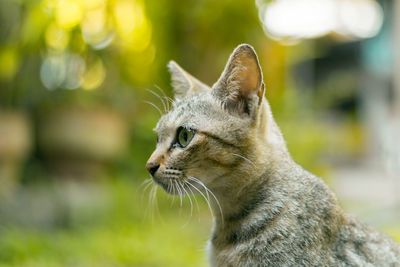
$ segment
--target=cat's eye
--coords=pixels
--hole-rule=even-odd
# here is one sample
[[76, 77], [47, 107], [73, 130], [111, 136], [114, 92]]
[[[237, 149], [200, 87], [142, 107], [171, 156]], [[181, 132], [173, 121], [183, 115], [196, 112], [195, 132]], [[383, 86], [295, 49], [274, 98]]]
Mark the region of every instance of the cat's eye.
[[180, 127], [177, 132], [177, 136], [175, 146], [179, 146], [183, 148], [187, 146], [191, 141], [193, 138], [195, 134], [195, 131], [191, 129], [183, 128], [185, 127]]

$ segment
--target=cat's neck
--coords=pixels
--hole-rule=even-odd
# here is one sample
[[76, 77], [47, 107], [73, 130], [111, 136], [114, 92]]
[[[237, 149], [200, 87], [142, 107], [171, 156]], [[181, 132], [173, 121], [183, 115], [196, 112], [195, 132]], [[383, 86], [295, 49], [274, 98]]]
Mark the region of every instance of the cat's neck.
[[224, 177], [224, 180], [228, 180], [235, 181], [232, 183], [227, 183], [220, 187], [215, 188], [213, 191], [219, 203], [217, 203], [212, 197], [211, 205], [214, 216], [214, 231], [223, 231], [233, 221], [238, 217], [244, 216], [248, 212], [257, 204], [258, 198], [264, 194], [267, 188], [270, 190], [276, 186], [276, 190], [286, 190], [287, 188], [281, 186], [281, 184], [290, 179], [290, 168], [298, 168], [298, 165], [289, 158], [283, 158], [280, 160], [269, 160], [265, 161], [267, 166], [257, 173], [259, 175], [252, 175], [247, 172], [240, 172], [232, 173], [230, 177]]

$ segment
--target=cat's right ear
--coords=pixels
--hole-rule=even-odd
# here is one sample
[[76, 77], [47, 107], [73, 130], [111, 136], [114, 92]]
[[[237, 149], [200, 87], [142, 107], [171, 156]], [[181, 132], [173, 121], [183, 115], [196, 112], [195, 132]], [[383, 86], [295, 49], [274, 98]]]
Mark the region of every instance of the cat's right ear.
[[208, 90], [212, 90], [208, 86], [198, 80], [181, 68], [176, 62], [171, 60], [167, 65], [169, 70], [171, 74], [171, 82], [175, 92], [175, 98], [178, 100], [191, 95]]
[[237, 47], [232, 54], [220, 78], [213, 86], [213, 95], [220, 100], [222, 104], [227, 110], [240, 115], [252, 115], [257, 108], [261, 104], [264, 94], [264, 86], [261, 68], [255, 51], [249, 44], [242, 44]]

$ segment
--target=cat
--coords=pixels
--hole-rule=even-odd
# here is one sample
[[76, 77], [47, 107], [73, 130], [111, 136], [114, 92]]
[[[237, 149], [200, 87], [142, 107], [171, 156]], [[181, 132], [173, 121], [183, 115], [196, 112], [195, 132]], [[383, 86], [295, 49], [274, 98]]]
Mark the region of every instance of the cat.
[[342, 211], [335, 196], [323, 181], [294, 162], [289, 153], [282, 135], [272, 116], [271, 109], [264, 95], [265, 88], [260, 65], [255, 51], [250, 45], [242, 44], [235, 49], [218, 81], [210, 88], [189, 74], [173, 61], [168, 64], [175, 93], [174, 107], [169, 112], [161, 117], [155, 129], [158, 134], [157, 145], [146, 166], [154, 181], [169, 194], [198, 193], [210, 198], [214, 219], [212, 236], [208, 243], [209, 262], [211, 266], [392, 266], [400, 266], [400, 247], [398, 243], [381, 233], [365, 225]]

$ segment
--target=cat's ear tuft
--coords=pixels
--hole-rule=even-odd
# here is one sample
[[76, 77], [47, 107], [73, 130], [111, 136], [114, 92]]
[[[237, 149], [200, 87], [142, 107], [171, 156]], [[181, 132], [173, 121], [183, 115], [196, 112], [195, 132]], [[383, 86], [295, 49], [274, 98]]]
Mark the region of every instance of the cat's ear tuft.
[[171, 60], [168, 64], [168, 68], [171, 75], [171, 84], [174, 89], [175, 93], [175, 98], [179, 100], [187, 96], [195, 94], [207, 90], [211, 90], [208, 86], [198, 80], [181, 68], [176, 62]]
[[213, 86], [213, 95], [219, 99], [228, 110], [241, 114], [247, 113], [249, 115], [260, 105], [264, 94], [264, 87], [261, 68], [255, 51], [249, 44], [242, 44], [237, 47], [232, 54], [220, 78]]

